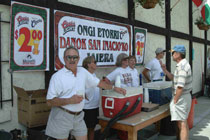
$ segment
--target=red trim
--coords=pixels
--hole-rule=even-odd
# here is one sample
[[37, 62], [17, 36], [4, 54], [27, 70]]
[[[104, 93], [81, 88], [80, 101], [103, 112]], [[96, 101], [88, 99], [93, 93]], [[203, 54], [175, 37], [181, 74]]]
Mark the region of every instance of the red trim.
[[197, 7], [199, 7], [202, 3], [203, 0], [192, 0]]
[[201, 15], [202, 15], [204, 22], [206, 20], [205, 13], [205, 9], [206, 9], [204, 5], [201, 10]]

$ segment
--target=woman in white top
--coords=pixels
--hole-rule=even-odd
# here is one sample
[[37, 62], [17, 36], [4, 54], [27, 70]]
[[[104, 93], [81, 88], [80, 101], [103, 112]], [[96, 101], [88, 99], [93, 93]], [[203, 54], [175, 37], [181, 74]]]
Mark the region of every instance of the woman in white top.
[[132, 85], [132, 76], [129, 70], [127, 69], [128, 65], [128, 55], [124, 53], [120, 53], [122, 54], [119, 54], [117, 58], [116, 63], [117, 68], [109, 74], [106, 76], [105, 80], [106, 82], [111, 84], [112, 81], [113, 83], [118, 75], [120, 76], [121, 86], [122, 88], [127, 87], [131, 87]]
[[[88, 140], [94, 140], [94, 129], [96, 125], [97, 123], [98, 125], [98, 121], [97, 117], [99, 116], [99, 105], [100, 91], [98, 87], [94, 87], [96, 88], [89, 88], [85, 90], [85, 103], [83, 111], [85, 112], [84, 119], [85, 122], [88, 129]], [[96, 62], [93, 56], [87, 56], [83, 61], [83, 62], [82, 66], [90, 72], [93, 76], [97, 78], [94, 72], [95, 72], [96, 68], [97, 68], [96, 63]]]
[[129, 56], [129, 61], [128, 65], [129, 65], [127, 68], [130, 72], [132, 76], [132, 87], [138, 87], [139, 85], [139, 75], [137, 69], [135, 68], [136, 62], [136, 57], [134, 56]]

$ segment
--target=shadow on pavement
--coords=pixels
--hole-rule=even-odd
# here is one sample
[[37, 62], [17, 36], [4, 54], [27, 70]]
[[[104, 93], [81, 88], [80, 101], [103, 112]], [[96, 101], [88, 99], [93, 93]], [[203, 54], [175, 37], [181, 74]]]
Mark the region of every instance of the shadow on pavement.
[[210, 140], [208, 137], [204, 136], [193, 136], [193, 137], [189, 139], [191, 140]]

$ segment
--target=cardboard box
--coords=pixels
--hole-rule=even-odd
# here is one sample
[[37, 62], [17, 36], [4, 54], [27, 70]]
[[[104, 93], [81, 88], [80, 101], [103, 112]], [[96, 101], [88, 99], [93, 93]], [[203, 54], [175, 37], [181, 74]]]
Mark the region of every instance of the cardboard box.
[[26, 91], [22, 88], [13, 86], [16, 92], [18, 95], [18, 122], [30, 128], [40, 126], [46, 125], [51, 108], [48, 105], [47, 107], [46, 98], [47, 90], [43, 89], [37, 90]]

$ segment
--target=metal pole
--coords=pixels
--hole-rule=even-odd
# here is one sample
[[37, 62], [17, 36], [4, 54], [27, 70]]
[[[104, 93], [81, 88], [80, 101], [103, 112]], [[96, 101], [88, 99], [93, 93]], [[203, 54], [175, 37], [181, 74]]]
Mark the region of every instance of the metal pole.
[[1, 63], [1, 47], [2, 49], [1, 42], [1, 11], [0, 14], [0, 102], [1, 106], [0, 104], [2, 110], [3, 106], [2, 95], [2, 73], [1, 68], [2, 70]]

